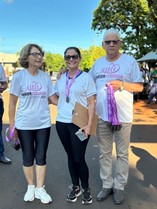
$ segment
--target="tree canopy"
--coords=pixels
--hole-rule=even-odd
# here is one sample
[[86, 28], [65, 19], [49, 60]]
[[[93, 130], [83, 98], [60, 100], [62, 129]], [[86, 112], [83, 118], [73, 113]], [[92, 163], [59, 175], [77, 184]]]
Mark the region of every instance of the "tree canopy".
[[130, 1], [122, 0], [102, 0], [99, 5], [94, 12], [93, 16], [92, 29], [97, 30], [101, 32], [105, 29], [113, 28], [117, 29], [121, 33], [123, 40], [123, 51], [132, 54], [137, 58], [138, 58], [145, 54], [149, 51], [157, 48], [157, 41], [156, 43], [157, 31], [155, 25], [155, 19], [152, 17], [156, 18], [156, 11], [153, 6], [156, 5], [156, 0], [150, 6], [146, 0], [128, 0]]

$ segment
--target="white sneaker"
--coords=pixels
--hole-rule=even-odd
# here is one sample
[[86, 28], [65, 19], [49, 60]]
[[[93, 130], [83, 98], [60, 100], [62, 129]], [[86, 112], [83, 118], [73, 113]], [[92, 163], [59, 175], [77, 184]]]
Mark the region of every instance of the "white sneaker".
[[35, 191], [35, 198], [40, 199], [42, 203], [48, 204], [48, 203], [52, 202], [52, 199], [49, 194], [47, 194], [46, 190], [44, 188], [46, 186], [41, 187], [43, 188], [38, 188], [36, 186]]
[[24, 198], [24, 201], [28, 202], [32, 202], [35, 198], [35, 185], [28, 185], [27, 189], [27, 193], [26, 191]]

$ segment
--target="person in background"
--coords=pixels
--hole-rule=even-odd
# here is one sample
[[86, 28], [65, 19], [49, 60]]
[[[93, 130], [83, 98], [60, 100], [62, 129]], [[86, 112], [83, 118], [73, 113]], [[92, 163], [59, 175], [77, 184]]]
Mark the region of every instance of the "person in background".
[[[52, 202], [51, 196], [46, 192], [44, 184], [45, 177], [46, 171], [46, 158], [49, 141], [51, 125], [50, 112], [48, 99], [52, 104], [55, 100], [53, 96], [54, 90], [52, 82], [49, 76], [39, 68], [42, 66], [44, 54], [41, 47], [35, 44], [29, 44], [24, 46], [20, 53], [19, 61], [21, 65], [24, 69], [17, 72], [13, 75], [13, 77], [10, 88], [9, 111], [10, 131], [15, 128], [14, 135], [15, 138], [19, 138], [21, 145], [22, 149], [23, 161], [23, 169], [26, 180], [28, 185], [27, 190], [24, 196], [24, 201], [29, 202], [33, 201], [35, 197], [36, 198], [41, 200], [41, 202], [46, 204]], [[16, 112], [16, 107], [18, 99], [19, 99], [18, 107]], [[35, 179], [36, 181], [36, 188], [35, 185]], [[36, 177], [34, 174], [35, 171]], [[57, 98], [56, 103], [57, 105]]]
[[142, 78], [143, 86], [143, 91], [141, 92], [135, 92], [134, 95], [134, 101], [140, 101], [138, 100], [143, 99], [147, 98], [148, 94], [147, 96], [146, 86], [148, 85], [149, 81], [149, 71], [145, 68], [144, 68], [142, 64], [139, 64], [139, 66]]
[[157, 64], [156, 64], [153, 71], [152, 72], [150, 77], [151, 77], [150, 85], [152, 82], [152, 86], [151, 84], [150, 89], [148, 95], [149, 98], [147, 104], [150, 104], [155, 96], [156, 98], [156, 105], [157, 103]]
[[[68, 166], [71, 178], [72, 184], [72, 190], [67, 196], [67, 202], [76, 202], [78, 197], [82, 194], [82, 204], [92, 204], [92, 197], [90, 192], [89, 183], [89, 172], [87, 164], [85, 158], [86, 149], [89, 139], [91, 131], [92, 123], [94, 117], [95, 109], [95, 99], [96, 91], [94, 82], [92, 78], [88, 73], [84, 72], [79, 69], [79, 64], [81, 60], [81, 55], [80, 50], [76, 47], [70, 47], [65, 50], [64, 55], [64, 59], [68, 69], [66, 73], [62, 74], [60, 78], [56, 81], [55, 90], [58, 97], [59, 97], [57, 109], [58, 112], [56, 120], [56, 127], [58, 135], [64, 148], [68, 158]], [[83, 141], [80, 140], [75, 133], [78, 131], [79, 127], [72, 123], [72, 113], [76, 102], [80, 103], [83, 107], [88, 107], [88, 111], [89, 117], [87, 125], [81, 128], [86, 137], [87, 138]]]
[[[137, 63], [135, 59], [131, 56], [124, 54], [119, 51], [122, 45], [122, 41], [119, 34], [117, 30], [113, 29], [108, 29], [104, 34], [102, 45], [106, 52], [106, 56], [104, 56], [95, 61], [94, 65], [89, 72], [92, 76], [95, 81], [97, 90], [96, 108], [96, 112], [99, 118], [97, 126], [97, 135], [100, 152], [100, 177], [102, 181], [102, 189], [97, 196], [97, 201], [102, 201], [106, 199], [109, 195], [113, 193], [114, 204], [122, 204], [124, 200], [124, 188], [127, 182], [128, 178], [128, 172], [129, 168], [128, 159], [128, 151], [130, 140], [130, 136], [132, 124], [133, 114], [133, 92], [138, 92], [142, 91], [143, 87], [141, 74]], [[122, 126], [120, 130], [116, 131], [110, 129], [109, 122], [109, 118], [107, 88], [108, 85], [112, 86], [114, 93], [115, 101], [117, 108], [117, 113], [119, 121]], [[115, 176], [112, 175], [112, 157], [113, 141], [115, 141], [116, 151]]]
[[11, 164], [11, 160], [6, 157], [5, 158], [4, 151], [5, 151], [4, 146], [2, 135], [3, 122], [2, 121], [4, 111], [4, 107], [1, 92], [2, 94], [4, 90], [6, 90], [8, 85], [4, 70], [1, 64], [0, 67], [0, 163], [7, 164]]

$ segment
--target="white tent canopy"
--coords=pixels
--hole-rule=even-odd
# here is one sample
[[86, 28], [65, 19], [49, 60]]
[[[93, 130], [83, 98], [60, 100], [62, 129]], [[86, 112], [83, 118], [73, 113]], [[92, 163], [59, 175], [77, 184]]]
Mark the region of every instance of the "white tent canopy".
[[141, 62], [147, 62], [145, 61], [149, 62], [153, 62], [157, 61], [157, 52], [152, 51], [148, 53], [136, 61]]

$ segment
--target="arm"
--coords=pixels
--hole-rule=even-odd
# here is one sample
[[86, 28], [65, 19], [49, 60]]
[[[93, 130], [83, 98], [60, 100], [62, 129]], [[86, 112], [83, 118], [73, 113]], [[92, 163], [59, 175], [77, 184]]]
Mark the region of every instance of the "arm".
[[[10, 130], [14, 127], [15, 123], [15, 120], [16, 106], [18, 98], [17, 96], [10, 94], [9, 103], [9, 113], [8, 111], [9, 116]], [[14, 134], [14, 138], [17, 138], [17, 131], [15, 130]]]
[[64, 67], [60, 69], [57, 75], [57, 79], [60, 79], [62, 73], [63, 74], [65, 73], [69, 70], [68, 69]]
[[49, 100], [49, 104], [57, 105], [58, 103], [58, 99], [59, 97], [55, 94], [54, 94], [48, 98]]
[[131, 82], [133, 83], [129, 82], [123, 82], [120, 80], [112, 80], [114, 81], [110, 81], [109, 84], [112, 85], [115, 91], [118, 90], [123, 86], [124, 90], [134, 93], [132, 92], [141, 92], [143, 89], [143, 83], [141, 82]]
[[80, 129], [82, 130], [86, 133], [85, 134], [87, 138], [89, 134], [90, 135], [93, 122], [95, 113], [95, 103], [96, 97], [95, 95], [91, 96], [88, 98], [87, 97], [88, 109], [88, 124]]
[[9, 119], [10, 127], [13, 127], [15, 123], [15, 120], [16, 106], [18, 98], [17, 96], [10, 94], [9, 103], [9, 113], [8, 113], [9, 115]]

